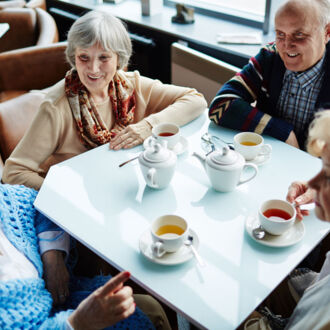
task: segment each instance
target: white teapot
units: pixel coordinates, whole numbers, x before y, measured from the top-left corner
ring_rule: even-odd
[[[194,152],[193,155],[197,157],[200,161],[204,167],[213,188],[218,191],[223,192],[233,191],[237,186],[249,181],[253,179],[257,175],[258,169],[256,165],[250,163],[246,163],[244,157],[240,154],[234,150],[229,149],[227,146],[222,148],[222,150],[217,150],[212,152],[206,156],[204,156]],[[241,179],[241,175],[242,171],[249,167],[254,170],[251,176],[244,180]]]
[[[152,188],[162,189],[168,186],[174,174],[177,160],[176,154],[171,150],[167,149],[167,141],[158,142],[153,138],[151,138],[147,147],[146,150],[139,155],[139,162],[141,170],[147,185]]]

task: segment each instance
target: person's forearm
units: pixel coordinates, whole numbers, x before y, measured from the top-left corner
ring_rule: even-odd
[[[39,190],[44,180],[44,178],[40,176],[37,172],[30,171],[24,166],[19,165],[14,159],[9,158],[6,162],[6,166],[4,168],[2,178],[2,182],[10,184],[21,184],[34,189]]]
[[[207,104],[203,96],[197,92],[192,90],[187,94],[183,96],[174,103],[170,105],[166,108],[145,118],[146,121],[152,126],[156,125],[163,122],[171,122],[176,124],[182,126],[190,122],[196,118],[200,115],[206,110]]]

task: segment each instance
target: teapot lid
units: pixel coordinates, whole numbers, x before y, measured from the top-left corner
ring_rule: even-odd
[[[143,158],[147,161],[152,162],[159,162],[166,161],[170,156],[171,151],[165,147],[164,147],[159,143],[158,143],[155,142],[150,144],[143,154]]]
[[[221,165],[230,165],[234,164],[237,160],[238,156],[236,151],[229,149],[229,147],[223,147],[222,150],[214,151],[215,152],[211,153],[210,158],[214,163]]]

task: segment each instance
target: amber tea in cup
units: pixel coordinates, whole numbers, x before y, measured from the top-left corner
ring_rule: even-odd
[[[246,146],[256,146],[257,144],[257,143],[250,141],[243,141],[239,143]]]
[[[154,220],[151,226],[151,235],[153,243],[152,242],[151,248],[153,253],[156,257],[160,257],[169,252],[175,252],[181,248],[187,238],[189,229],[187,221],[181,217],[174,215],[164,215]]]
[[[234,146],[235,150],[239,152],[245,159],[245,160],[249,161],[253,160],[259,156],[263,156],[266,159],[270,157],[272,149],[269,144],[264,144],[264,140],[261,135],[253,132],[242,132],[234,135]]]
[[[185,230],[182,228],[176,225],[172,225],[168,224],[170,225],[164,225],[158,228],[155,234],[161,237],[174,237],[179,236],[183,234]]]

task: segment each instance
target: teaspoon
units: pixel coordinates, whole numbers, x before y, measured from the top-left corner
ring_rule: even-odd
[[[261,225],[259,225],[259,226],[253,229],[252,231],[253,237],[254,237],[259,240],[263,239],[266,233],[264,229],[263,229]]]
[[[199,254],[193,245],[193,236],[189,235],[187,240],[184,243],[185,245],[190,247],[192,252],[197,260],[200,266],[204,267],[205,266],[205,262],[204,261]]]

